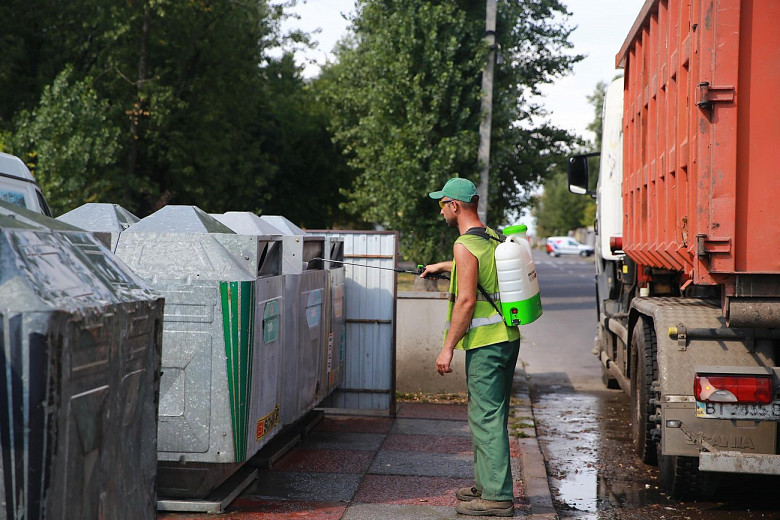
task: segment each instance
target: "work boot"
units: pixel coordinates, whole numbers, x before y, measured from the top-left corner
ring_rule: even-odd
[[[476,498],[470,501],[461,502],[456,505],[456,512],[460,514],[475,516],[486,516],[509,517],[514,516],[514,508],[513,501],[509,500],[505,501],[497,501],[485,500],[481,498]]]
[[[473,486],[471,487],[465,487],[461,488],[456,491],[456,498],[461,501],[467,502],[481,497],[482,491],[477,489],[477,488]]]

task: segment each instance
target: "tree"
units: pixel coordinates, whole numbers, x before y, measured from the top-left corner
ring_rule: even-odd
[[[325,69],[321,80],[335,114],[332,124],[335,136],[358,175],[353,185],[344,191],[349,199],[345,207],[355,215],[388,228],[402,230],[401,245],[404,253],[421,261],[430,261],[451,253],[453,234],[445,231],[435,205],[425,194],[438,189],[454,174],[478,181],[477,147],[480,112],[480,78],[487,51],[484,39],[484,4],[463,0],[359,0],[353,27],[354,38],[337,49],[338,62]],[[519,190],[539,182],[560,159],[560,153],[571,136],[551,127],[530,128],[529,119],[542,111],[527,101],[540,85],[567,71],[579,57],[566,55],[568,30],[557,18],[567,14],[563,5],[554,0],[501,3],[498,15],[498,37],[504,64],[498,68],[495,80],[491,185],[489,191],[490,222],[502,222],[506,213],[526,203]]]
[[[54,213],[58,214],[84,203],[110,199],[115,195],[111,189],[118,185],[119,169],[110,167],[119,148],[118,141],[120,130],[112,125],[106,115],[109,111],[109,103],[104,99],[100,99],[93,87],[92,78],[88,77],[82,81],[72,81],[72,67],[66,67],[50,87],[46,87],[38,106],[30,112],[23,110],[19,116],[18,129],[12,138],[13,150],[33,165],[33,172],[42,188],[47,193],[49,205]],[[35,150],[34,154],[28,156],[16,150]]]
[[[593,225],[596,217],[596,204],[592,199],[568,193],[568,183],[562,173],[553,177],[544,183],[544,193],[536,203],[535,213],[537,220],[537,225],[540,236],[565,234],[569,231],[581,227],[588,227]],[[587,96],[587,100],[594,107],[594,119],[586,126],[587,130],[595,133],[595,140],[591,142],[580,142],[579,146],[587,151],[600,151],[602,137],[604,100],[608,84],[600,80],[595,87],[592,95]],[[589,164],[589,189],[595,190],[598,182],[599,164],[599,157],[588,158]]]
[[[64,211],[88,201],[117,202],[141,217],[168,203],[197,205],[210,213],[230,210],[277,211],[308,227],[324,227],[345,219],[338,209],[340,187],[351,183],[345,157],[336,151],[326,128],[329,107],[318,100],[303,81],[290,56],[271,58],[270,50],[308,43],[305,33],[281,34],[280,22],[292,1],[271,4],[268,0],[249,2],[146,0],[119,2],[111,0],[35,1],[9,0],[12,17],[0,18],[0,142],[31,163],[57,211]],[[67,100],[87,100],[88,90],[93,107],[67,117]],[[70,72],[59,77],[66,66]]]
[[[543,193],[536,202],[536,206],[534,211],[537,221],[537,236],[554,236],[567,235],[569,231],[582,226],[582,222],[585,209],[591,202],[590,198],[568,192],[568,181],[564,172],[556,172],[545,184]]]
[[[354,221],[340,206],[347,201],[340,190],[352,183],[355,175],[338,148],[332,141],[332,136],[327,129],[331,111],[318,91],[318,83],[306,85],[301,77],[299,68],[295,65],[292,54],[285,54],[280,60],[271,62],[263,73],[267,78],[267,94],[265,98],[267,118],[264,124],[264,148],[269,154],[273,153],[274,161],[278,166],[267,189],[268,196],[259,207],[262,212],[268,214],[281,214],[304,228],[328,228],[336,226],[363,227],[362,223]]]
[[[587,101],[593,106],[594,112],[594,119],[585,128],[595,134],[594,146],[595,150],[600,150],[601,148],[603,124],[603,117],[604,101],[608,84],[603,81],[599,81],[595,86],[593,94],[586,97]]]

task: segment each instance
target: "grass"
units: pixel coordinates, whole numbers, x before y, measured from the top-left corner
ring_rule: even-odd
[[[396,398],[398,402],[414,402],[428,404],[467,404],[467,394],[463,393],[450,393],[436,394],[414,393],[406,393],[396,392]]]

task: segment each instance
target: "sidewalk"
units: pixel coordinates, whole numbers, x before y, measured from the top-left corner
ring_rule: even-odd
[[[458,515],[454,509],[456,488],[473,485],[472,447],[467,422],[466,405],[400,402],[395,418],[328,414],[293,448],[268,468],[260,468],[258,477],[222,514],[160,513],[157,518],[171,520],[217,518],[236,520],[270,520],[300,518],[323,520],[462,520],[469,517]],[[536,520],[556,518],[551,499],[543,459],[536,440],[525,373],[518,370],[515,377],[513,404],[510,419],[510,436],[515,495],[516,516]]]

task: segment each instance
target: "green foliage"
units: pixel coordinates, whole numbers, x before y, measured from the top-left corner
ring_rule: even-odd
[[[18,119],[17,132],[11,136],[11,151],[17,153],[27,162],[42,188],[48,195],[47,201],[55,215],[84,203],[110,199],[115,194],[120,183],[118,169],[112,165],[120,148],[118,144],[119,129],[111,125],[106,115],[109,111],[109,103],[104,99],[100,99],[93,87],[92,79],[88,77],[81,81],[72,81],[73,72],[71,67],[66,67],[50,86],[45,88],[38,106],[30,112],[22,111]],[[21,150],[35,150],[24,155]]]
[[[608,85],[605,81],[599,81],[595,86],[593,94],[586,97],[587,101],[593,106],[594,112],[594,118],[592,122],[587,125],[587,129],[595,134],[594,149],[599,151],[601,148],[603,125],[603,113],[605,96]]]
[[[271,62],[264,72],[267,77],[267,94],[265,98],[267,118],[264,124],[268,129],[264,134],[264,148],[273,154],[280,167],[274,171],[273,180],[267,190],[268,196],[261,208],[265,214],[281,214],[304,228],[343,227],[357,228],[364,227],[362,223],[350,220],[350,216],[340,207],[346,200],[340,190],[351,184],[355,174],[348,166],[340,150],[332,141],[332,137],[327,128],[330,120],[330,110],[318,91],[319,84],[305,85],[291,55],[287,54],[281,60]]]
[[[566,235],[569,231],[580,227],[583,223],[583,217],[585,209],[591,202],[589,197],[574,194],[568,191],[568,181],[565,172],[557,172],[544,184],[544,192],[536,203],[535,214],[537,221],[537,233],[539,237]],[[593,225],[591,220],[588,225]]]
[[[487,53],[484,37],[485,4],[462,0],[360,0],[354,26],[354,39],[344,42],[338,53],[339,62],[324,70],[321,88],[335,112],[332,124],[335,136],[358,175],[352,186],[343,191],[349,200],[344,207],[364,220],[402,231],[401,244],[404,255],[426,263],[450,254],[454,233],[447,231],[434,202],[426,194],[441,187],[448,178],[457,175],[478,181],[477,151],[479,139],[481,76]],[[559,159],[571,136],[548,126],[537,128],[519,124],[542,112],[525,100],[536,91],[537,86],[568,70],[579,57],[566,56],[568,30],[555,17],[565,14],[565,8],[555,0],[502,3],[498,15],[498,31],[504,62],[496,74],[493,116],[493,138],[489,200],[489,221],[502,223],[506,212],[523,206],[527,201],[520,188],[537,184]]]
[[[559,173],[554,176],[544,183],[544,193],[536,203],[535,212],[539,236],[567,235],[568,231],[581,227],[589,227],[594,225],[596,214],[596,203],[589,197],[573,194],[568,191],[568,182],[564,173]],[[595,87],[593,94],[587,97],[588,102],[594,107],[594,119],[586,128],[595,133],[595,141],[590,143],[579,141],[578,146],[588,151],[600,151],[603,125],[603,109],[607,83],[600,81]],[[595,191],[597,186],[599,170],[599,157],[592,157],[588,159],[589,169],[589,189]]]
[[[166,204],[194,204],[209,212],[236,210],[280,213],[306,227],[326,227],[347,219],[339,208],[339,188],[352,182],[345,159],[334,146],[327,128],[329,107],[310,92],[289,54],[273,59],[270,50],[299,48],[308,44],[308,35],[298,32],[283,36],[279,24],[292,0],[283,3],[258,0],[251,2],[148,0],[117,2],[113,0],[35,0],[9,0],[7,9],[14,17],[0,17],[0,133],[17,154],[30,158],[55,211],[65,211],[91,200],[118,203],[142,217]],[[68,102],[78,98],[85,108],[66,115]],[[92,105],[87,105],[86,91],[90,91]]]

